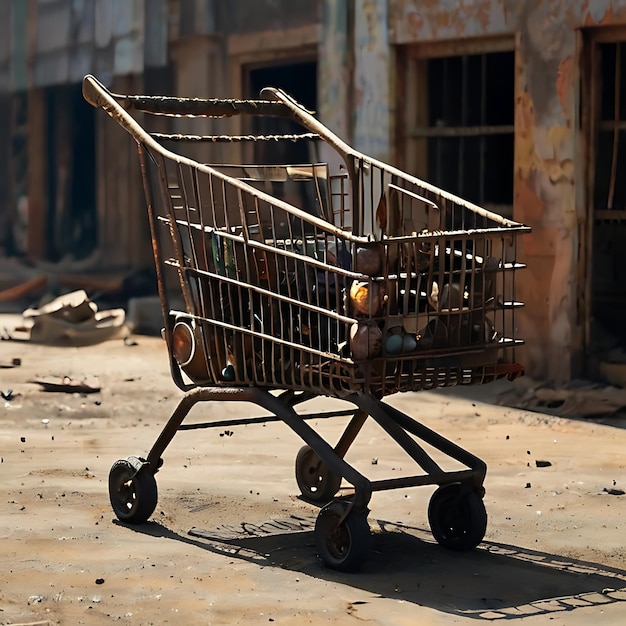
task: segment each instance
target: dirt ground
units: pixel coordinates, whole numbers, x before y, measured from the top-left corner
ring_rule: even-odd
[[[164,466],[157,475],[159,502],[150,522],[134,527],[117,522],[108,501],[108,471],[116,459],[147,453],[181,396],[170,377],[165,346],[158,337],[136,336],[133,345],[116,340],[84,348],[54,348],[13,341],[0,341],[0,365],[6,366],[19,357],[21,365],[0,369],[1,408],[0,413],[0,547],[3,566],[0,581],[0,624],[335,624],[434,625],[524,620],[524,624],[624,624],[626,610],[626,553],[623,522],[626,512],[626,432],[620,422],[566,419],[497,405],[498,383],[482,387],[398,395],[388,401],[484,459],[488,466],[485,503],[490,518],[484,542],[472,552],[454,553],[435,544],[426,516],[431,487],[376,492],[371,500],[369,521],[374,536],[370,555],[360,572],[346,575],[326,568],[316,555],[312,530],[317,508],[301,500],[294,476],[294,459],[302,441],[281,422],[180,431],[164,454]],[[408,456],[376,426],[368,423],[346,458],[372,480],[419,473]],[[231,417],[263,415],[255,405],[234,403],[204,403],[193,409],[188,421],[224,420]],[[34,379],[61,380],[65,376],[99,382],[102,391],[91,394],[46,392]],[[310,422],[331,443],[336,442],[347,417]],[[307,412],[321,411],[332,403],[327,399],[308,402]],[[0,330],[13,319],[0,317]]]

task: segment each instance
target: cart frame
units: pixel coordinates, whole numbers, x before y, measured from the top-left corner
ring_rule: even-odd
[[[483,502],[486,465],[482,460],[382,400],[388,394],[460,384],[481,384],[505,376],[513,379],[524,371],[514,360],[502,357],[523,342],[516,337],[514,275],[523,265],[515,259],[515,240],[530,230],[350,148],[282,90],[266,88],[260,100],[211,100],[113,94],[92,75],[83,80],[84,99],[116,120],[137,142],[147,206],[172,379],[185,393],[146,457],[131,456],[114,463],[109,476],[109,499],[120,521],[143,523],[153,514],[157,501],[156,475],[166,449],[178,431],[281,420],[306,443],[296,457],[296,478],[304,499],[321,506],[315,529],[316,548],[325,564],[345,571],[359,569],[369,547],[368,505],[374,491],[437,485],[427,510],[433,536],[441,545],[458,550],[472,549],[483,539],[488,519]],[[322,141],[340,156],[346,171],[332,175],[326,163],[286,165],[207,165],[165,147],[165,143],[260,141]],[[220,118],[241,115],[282,117],[298,123],[307,133],[275,136],[196,135],[148,133],[131,113]],[[418,464],[423,473],[405,477],[371,481],[344,459],[369,416]],[[183,424],[195,404],[208,401],[248,401],[272,414],[266,417]],[[314,209],[298,207],[267,191],[288,180],[305,180],[315,191]],[[339,441],[332,447],[306,420],[351,415]],[[296,407],[321,394],[353,404],[352,410],[313,414],[297,413]],[[453,471],[443,470],[422,444],[428,445],[467,468]],[[173,306],[168,285],[174,272],[182,306]],[[336,498],[343,478],[354,487],[353,493]]]

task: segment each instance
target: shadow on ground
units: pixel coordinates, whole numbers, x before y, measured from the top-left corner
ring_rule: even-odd
[[[294,571],[316,578],[336,582],[366,591],[376,596],[409,602],[454,615],[489,621],[553,614],[626,601],[626,571],[499,543],[484,542],[472,552],[462,553],[451,552],[434,543],[429,532],[423,529],[381,520],[370,521],[373,532],[372,550],[361,571],[353,574],[340,573],[327,568],[316,557],[312,531],[315,517],[289,517],[264,523],[223,526],[210,530],[194,528],[186,536],[155,522],[128,528],[148,535],[176,540],[215,553],[265,566],[277,567]]]

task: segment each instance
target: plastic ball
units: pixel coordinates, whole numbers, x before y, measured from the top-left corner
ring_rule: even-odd
[[[381,251],[379,247],[359,247],[356,252],[356,260],[355,265],[356,271],[369,276],[375,276],[380,274],[382,265]]]
[[[397,355],[402,353],[403,347],[403,335],[399,333],[388,333],[384,343],[384,349],[386,354],[391,355]]]
[[[356,323],[352,325],[350,332],[350,345],[352,356],[355,361],[359,361],[378,356],[382,347],[382,331],[374,324],[360,324]]]
[[[235,370],[232,364],[228,364],[225,368],[224,367],[221,373],[224,381],[233,381],[236,379],[236,375]]]
[[[417,348],[417,341],[416,336],[411,334],[407,334],[403,337],[402,350],[403,353],[410,353],[414,352]]]

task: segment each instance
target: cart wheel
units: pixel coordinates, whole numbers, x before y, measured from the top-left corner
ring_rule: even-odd
[[[155,510],[158,498],[156,481],[153,474],[143,468],[138,468],[127,459],[116,461],[111,468],[109,475],[109,496],[112,507],[119,520],[130,523],[137,524],[145,522]]]
[[[342,478],[329,470],[320,457],[310,446],[304,445],[299,451],[296,457],[295,466],[295,474],[297,483],[304,498],[309,501],[317,503],[326,503],[330,501],[340,488]]]
[[[316,522],[314,532],[315,545],[321,558],[329,568],[347,572],[357,570],[365,559],[369,550],[371,539],[371,534],[366,514],[351,511],[345,519],[340,523],[348,503],[335,501],[328,504],[320,510]]]
[[[460,484],[450,484],[438,488],[431,497],[428,509],[428,518],[432,533],[437,542],[447,548],[458,551],[463,551],[472,549],[480,543],[484,537],[487,525],[487,515],[483,500],[476,491],[461,493]]]

